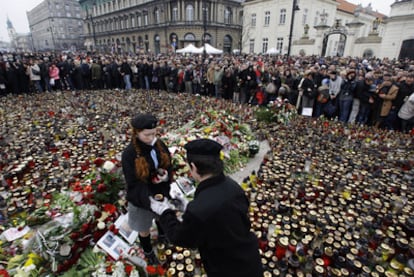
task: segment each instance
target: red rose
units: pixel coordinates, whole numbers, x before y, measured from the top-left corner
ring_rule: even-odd
[[[2,269],[0,269],[0,276],[3,277],[10,277],[10,276],[7,271],[8,270]]]
[[[81,230],[81,233],[85,233],[89,228],[89,224],[85,223],[83,224],[82,224],[81,228],[80,232]]]
[[[128,276],[132,273],[130,272],[135,268],[131,265],[127,264],[126,266],[125,264],[125,272],[126,272]]]
[[[115,205],[111,204],[105,204],[104,203],[103,208],[104,211],[110,213],[108,214],[112,214],[115,213],[117,209]]]
[[[98,167],[100,167],[104,164],[105,160],[101,158],[97,158],[96,160],[95,158],[94,164]]]
[[[96,218],[100,218],[102,214],[100,211],[95,211],[94,214],[95,219]]]
[[[152,265],[148,265],[146,268],[147,271],[149,275],[155,275],[157,273],[157,269],[153,266]]]
[[[79,233],[77,232],[72,233],[70,234],[70,238],[73,240],[75,240],[79,238]]]
[[[119,230],[116,228],[115,224],[112,224],[108,229],[114,233],[114,234],[118,234]]]
[[[97,188],[97,192],[103,193],[102,192],[106,191],[106,185],[104,183],[100,183]]]
[[[159,275],[164,276],[165,274],[165,270],[161,265],[157,265],[157,271]]]

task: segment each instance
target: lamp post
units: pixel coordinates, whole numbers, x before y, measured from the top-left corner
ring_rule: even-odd
[[[33,35],[34,27],[32,26],[30,26],[30,34],[32,47],[31,47],[33,52],[36,52],[36,48],[34,42]]]
[[[86,9],[86,19],[90,20],[90,23],[92,28],[93,46],[91,48],[92,52],[95,48],[96,50],[96,38],[95,27],[93,13],[93,8],[92,11],[89,15],[89,7],[87,4]],[[96,5],[96,3],[94,0],[93,2],[93,7],[97,6]],[[88,31],[90,32],[90,27]]]
[[[288,49],[287,56],[289,57],[291,52],[291,48],[293,32],[294,23],[295,13],[296,11],[300,10],[297,4],[297,0],[293,0],[292,9],[291,20],[289,36],[288,45]]]
[[[206,0],[203,0],[203,35],[203,58],[204,62],[207,56],[206,47],[206,45],[205,47],[207,36],[207,7]]]
[[[50,31],[53,45],[53,51],[57,50],[56,49],[55,45],[55,41],[53,29],[53,24],[50,24],[50,22],[54,22],[54,20],[52,17],[49,22],[49,28],[46,30]]]

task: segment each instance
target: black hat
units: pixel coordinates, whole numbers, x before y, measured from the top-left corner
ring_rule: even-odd
[[[215,156],[220,157],[220,152],[222,148],[223,148],[221,144],[213,140],[209,139],[198,139],[192,141],[188,143],[184,146],[187,152],[187,156],[194,155],[211,156]]]
[[[139,114],[132,118],[131,123],[132,127],[136,129],[154,129],[157,125],[157,119],[151,114]]]

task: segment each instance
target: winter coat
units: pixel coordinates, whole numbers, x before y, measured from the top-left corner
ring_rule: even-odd
[[[141,156],[143,156],[149,165],[149,177],[145,180],[138,179],[135,172],[135,161],[137,154],[132,142],[126,147],[122,154],[122,166],[127,186],[127,190],[126,199],[134,205],[134,206],[144,208],[150,210],[150,203],[149,196],[153,196],[156,194],[162,194],[165,196],[169,196],[170,185],[170,180],[156,184],[152,183],[152,177],[156,176],[157,172],[151,156],[151,151],[153,147],[138,141],[138,144],[141,150]],[[161,140],[162,151],[169,154],[169,151],[166,145]],[[156,151],[157,157],[160,157],[160,153],[157,148],[154,148]],[[171,176],[172,172],[171,168],[167,169],[169,176]]]
[[[381,93],[385,95],[382,99],[382,103],[380,111],[380,116],[384,117],[388,115],[390,111],[392,106],[392,102],[396,97],[398,93],[399,88],[390,81],[384,81],[380,86],[379,84],[378,93],[381,94]]]
[[[403,104],[398,113],[398,115],[401,119],[408,120],[409,120],[414,117],[414,93],[412,93],[404,104]]]
[[[243,190],[234,180],[222,174],[200,182],[196,190],[194,200],[188,204],[181,223],[176,217],[174,210],[167,210],[160,217],[160,222],[170,241],[174,244],[189,248],[198,248],[205,270],[209,277],[227,277],[231,276],[244,277],[263,277],[263,271],[258,248],[258,239],[250,230],[250,222],[248,216],[249,203]]]

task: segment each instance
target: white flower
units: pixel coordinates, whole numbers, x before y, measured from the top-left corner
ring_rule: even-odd
[[[102,167],[102,171],[103,171],[107,173],[111,172],[115,167],[115,164],[113,162],[109,161],[105,161],[105,162]]]
[[[101,221],[97,224],[97,228],[100,230],[103,230],[106,226],[107,225],[103,222]]]

